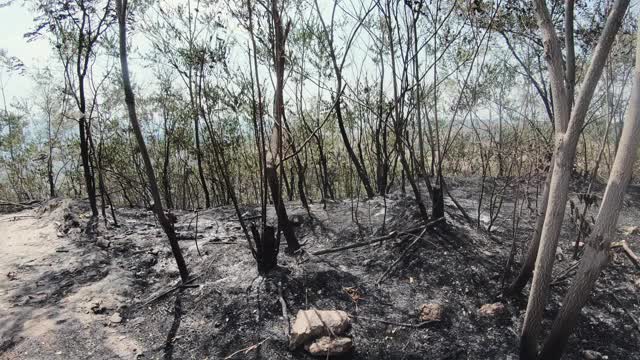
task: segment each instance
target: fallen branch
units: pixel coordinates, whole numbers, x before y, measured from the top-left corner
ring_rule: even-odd
[[[421,230],[425,230],[445,219],[444,218],[440,218],[430,222],[425,225],[414,228],[400,232],[392,231],[390,234],[372,239],[368,241],[356,243],[340,247],[332,248],[317,251],[310,254],[315,255],[321,255],[338,252],[355,248],[362,247],[373,244],[383,241],[396,238],[399,234],[405,234],[409,235],[416,232]]]
[[[0,201],[0,206],[14,206],[26,208],[31,208],[35,206],[33,205],[39,204],[43,201],[41,200],[31,200],[31,201],[15,203],[16,202],[4,201]]]
[[[242,353],[246,354],[251,351],[256,349],[265,342],[271,338],[265,338],[265,339],[258,343],[245,348],[239,350],[235,352],[224,358],[224,360],[228,360],[240,353]]]
[[[360,316],[349,314],[348,316],[351,318],[360,319],[368,321],[371,321],[378,322],[390,325],[405,327],[416,328],[422,328],[431,323],[435,322],[437,322],[432,320],[428,321],[421,322],[417,324],[405,323],[397,322],[381,319],[372,318]]]
[[[338,252],[345,250],[362,247],[369,245],[386,240],[394,238],[398,235],[397,232],[394,231],[387,235],[375,238],[369,241],[361,242],[356,243],[344,246],[316,251],[311,253],[313,255],[321,255]]]
[[[165,291],[151,298],[143,303],[142,306],[146,306],[154,302],[179,289],[194,287],[189,285],[191,283],[197,279],[201,277],[201,275],[197,275],[199,276],[192,277],[187,281],[183,283],[182,281]]]
[[[421,240],[427,229],[426,226],[423,231],[418,235],[414,241],[409,244],[394,263],[392,263],[389,267],[379,278],[376,283],[378,285],[383,281],[385,277],[393,271],[397,265],[409,252],[412,248],[414,246]]]

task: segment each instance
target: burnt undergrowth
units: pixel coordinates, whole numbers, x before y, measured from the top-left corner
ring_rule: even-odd
[[[303,208],[288,203],[290,214],[306,217],[295,229],[304,251],[288,256],[281,250],[276,269],[265,276],[260,276],[231,208],[222,207],[199,212],[199,229],[193,227],[193,212],[177,211],[176,229],[187,238],[181,244],[195,279],[192,286],[161,295],[177,283],[178,275],[167,245],[150,212],[137,209],[118,209],[121,226],[117,228],[101,228],[96,241],[108,240],[107,259],[115,266],[127,271],[133,279],[130,302],[120,310],[124,319],[118,330],[127,336],[138,339],[143,344],[136,354],[145,358],[185,359],[223,359],[233,354],[232,359],[312,359],[304,350],[289,351],[285,333],[287,328],[282,304],[286,304],[286,315],[291,321],[299,309],[342,309],[353,316],[351,332],[356,350],[344,358],[356,359],[516,359],[519,330],[527,300],[526,292],[510,299],[502,297],[502,281],[514,234],[510,227],[510,205],[507,201],[491,233],[484,227],[467,221],[449,201],[446,206],[447,222],[428,229],[409,251],[405,251],[418,234],[406,232],[422,225],[411,198],[395,192],[385,200],[378,198],[356,203],[350,201],[311,205],[311,219]],[[636,323],[640,315],[636,269],[621,255],[616,255],[610,266],[605,270],[591,299],[580,318],[576,333],[571,337],[566,354],[566,359],[581,359],[583,350],[598,351],[612,359],[635,359],[640,353],[640,329]],[[564,274],[575,263],[569,256],[575,237],[575,227],[568,220],[563,230],[560,253],[565,255],[557,260],[556,275]],[[477,208],[473,200],[476,184],[467,179],[450,184],[454,195],[473,217]],[[553,286],[543,325],[547,329],[572,278],[571,273]],[[83,286],[83,281],[106,275],[89,267],[74,273],[60,273],[43,280],[60,282],[67,278],[77,279],[72,286]],[[425,303],[437,303],[445,307],[442,321],[420,325],[418,308]],[[516,239],[516,268],[534,220],[531,216],[523,216]],[[321,255],[312,255],[317,251],[371,240],[385,234],[398,235],[367,245]],[[633,222],[640,219],[633,205],[639,196],[632,191],[621,222]],[[478,310],[483,304],[504,303],[506,311],[495,316],[482,316]],[[64,296],[69,290],[63,286],[53,297]],[[635,249],[638,235],[630,235],[628,240]],[[198,248],[192,237],[198,235]],[[512,270],[506,277],[507,281],[514,275]],[[87,247],[96,245],[82,242]]]

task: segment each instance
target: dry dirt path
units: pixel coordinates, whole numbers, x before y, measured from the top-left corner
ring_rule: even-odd
[[[61,235],[59,228],[64,221],[65,202],[63,201],[44,209],[23,211],[19,213],[0,215],[0,310],[0,359],[94,359],[135,358],[139,345],[122,332],[115,313],[125,304],[126,293],[131,284],[126,271],[113,265],[109,254],[94,246],[89,247],[78,243],[77,228],[71,229],[68,234]]]

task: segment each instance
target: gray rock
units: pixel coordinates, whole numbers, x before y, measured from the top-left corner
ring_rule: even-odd
[[[121,313],[115,312],[109,319],[110,323],[121,323],[123,319],[120,314]]]
[[[105,249],[110,247],[110,241],[102,237],[99,237],[96,241],[96,245],[101,248]]]
[[[157,257],[150,253],[146,253],[141,257],[140,262],[143,265],[147,267],[150,267],[156,264],[157,262]]]

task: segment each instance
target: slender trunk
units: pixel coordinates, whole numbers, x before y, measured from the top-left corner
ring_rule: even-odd
[[[565,79],[567,90],[567,95],[569,102],[569,113],[571,110],[573,103],[575,88],[575,57],[574,32],[574,6],[575,0],[565,0],[565,15],[564,19],[565,33],[566,64]]]
[[[348,155],[355,168],[359,178],[363,185],[367,194],[367,197],[371,198],[375,196],[373,189],[370,184],[370,180],[363,165],[359,160],[352,147],[345,127],[342,112],[342,101],[341,97],[342,81],[341,75],[337,75],[338,83],[335,104],[336,117],[341,137]]]
[[[282,231],[287,242],[289,252],[292,253],[300,248],[300,246],[292,226],[289,221],[287,213],[282,196],[281,185],[278,178],[277,168],[283,169],[284,164],[282,160],[282,123],[284,108],[283,92],[284,86],[285,48],[286,39],[290,26],[290,22],[285,30],[282,23],[281,15],[277,0],[272,0],[271,6],[275,36],[274,41],[274,62],[276,74],[276,82],[274,108],[274,124],[271,139],[271,143],[273,151],[269,153],[266,163],[265,176],[271,190],[272,199],[277,213],[279,231]]]
[[[53,143],[51,131],[51,115],[49,111],[48,120],[48,124],[47,128],[48,134],[48,146],[47,169],[47,176],[49,187],[49,194],[50,198],[55,198],[55,183],[53,169]]]
[[[425,158],[424,149],[424,141],[422,127],[422,122],[421,109],[422,105],[420,89],[420,77],[419,73],[420,69],[419,62],[419,51],[417,25],[420,12],[416,12],[412,27],[414,40],[413,42],[414,48],[413,60],[414,70],[415,91],[416,113],[416,119],[418,136],[419,154],[418,158],[419,162],[419,166],[418,167],[420,170],[424,168],[424,162]]]
[[[560,360],[569,337],[575,326],[582,307],[586,304],[598,278],[602,270],[609,262],[610,245],[614,238],[619,214],[623,203],[624,195],[633,171],[633,166],[637,158],[637,150],[640,143],[640,33],[636,43],[636,66],[632,93],[620,141],[620,149],[616,156],[594,228],[593,232],[587,241],[585,252],[573,283],[562,302],[562,306],[554,321],[551,332],[544,344],[538,359]]]
[[[540,202],[537,208],[537,213],[535,226],[533,235],[523,262],[516,278],[505,291],[505,295],[514,295],[520,293],[531,277],[534,268],[540,241],[543,226],[547,208],[549,196],[549,188],[552,175],[551,170],[547,174]],[[555,162],[552,160],[551,165]]]
[[[165,138],[164,157],[162,176],[163,185],[167,208],[171,209],[174,207],[172,199],[171,189],[170,174],[170,141],[171,139],[168,127],[168,113],[165,108],[163,108],[164,122],[164,134]]]
[[[153,209],[157,217],[159,222],[167,236],[181,276],[182,282],[185,283],[189,280],[189,273],[179,245],[173,224],[169,221],[164,212],[157,183],[152,165],[141,130],[137,117],[135,106],[135,100],[129,76],[128,62],[127,57],[126,22],[127,0],[116,0],[116,7],[118,16],[119,28],[119,43],[121,70],[126,103],[130,122],[136,137],[147,175],[150,189],[154,200]]]
[[[537,340],[552,273],[552,269],[555,259],[555,253],[565,212],[572,167],[575,159],[576,149],[587,111],[619,27],[629,4],[629,0],[617,0],[607,20],[593,55],[573,111],[569,112],[569,100],[566,96],[566,89],[562,73],[562,56],[560,52],[560,45],[546,3],[542,0],[537,0],[536,4],[539,26],[542,28],[546,54],[553,86],[554,108],[556,133],[554,163],[550,185],[547,211],[542,230],[530,294],[521,334],[520,347],[520,358],[524,360],[535,359],[537,355]]]
[[[342,96],[343,88],[342,65],[339,65],[335,48],[333,42],[334,37],[333,28],[328,29],[321,14],[318,4],[316,0],[315,5],[318,17],[322,25],[324,34],[328,44],[329,55],[331,58],[336,78],[336,85],[334,106],[336,113],[336,117],[341,137],[348,155],[356,170],[358,176],[367,193],[367,197],[371,198],[375,196],[371,183],[364,164],[360,162],[351,144],[345,126],[342,111]],[[347,47],[343,56],[346,58],[349,49]]]
[[[95,185],[91,170],[86,129],[84,96],[83,85],[80,88],[81,107],[80,108],[81,116],[78,120],[81,154],[81,160],[83,169],[83,173],[92,215],[94,217],[98,217],[98,212],[95,189]]]
[[[197,165],[199,178],[205,197],[205,204],[206,208],[211,207],[210,196],[209,190],[207,185],[203,167],[202,162],[202,153],[200,144],[200,140],[199,127],[200,129],[199,120],[199,116],[196,116],[194,122],[194,131],[196,150]]]
[[[399,155],[401,164],[403,168],[402,189],[404,194],[404,186],[405,176],[411,187],[414,194],[415,200],[424,222],[428,222],[429,217],[420,192],[411,170],[410,165],[406,158],[404,142],[403,138],[406,131],[405,119],[402,109],[399,107],[404,103],[404,99],[400,99],[398,93],[398,86],[397,81],[395,51],[390,3],[387,0],[387,10],[388,14],[385,14],[386,22],[389,38],[391,65],[394,101],[394,117],[396,141],[396,150]],[[442,213],[445,211],[442,208]]]
[[[289,126],[286,116],[283,116],[283,120],[285,128],[287,132],[288,141],[291,147],[292,152],[296,155],[294,156],[295,164],[295,169],[298,176],[297,182],[298,192],[302,206],[308,211],[309,211],[308,201],[306,196],[304,187],[305,179],[305,167],[300,159],[292,134],[291,129]],[[289,201],[292,201],[293,195],[296,186],[294,180],[294,169],[292,166],[291,171],[291,180],[289,196]]]
[[[90,161],[86,115],[86,104],[85,85],[84,81],[86,72],[86,62],[88,59],[85,59],[85,70],[82,69],[82,55],[86,48],[84,28],[86,21],[86,17],[83,13],[83,19],[80,28],[78,43],[78,52],[76,60],[76,71],[78,78],[78,107],[80,114],[78,121],[78,127],[79,131],[81,160],[83,168],[83,173],[89,201],[93,217],[97,217],[98,213],[95,190],[95,182],[92,174]],[[87,49],[85,56],[88,58],[90,49]]]

